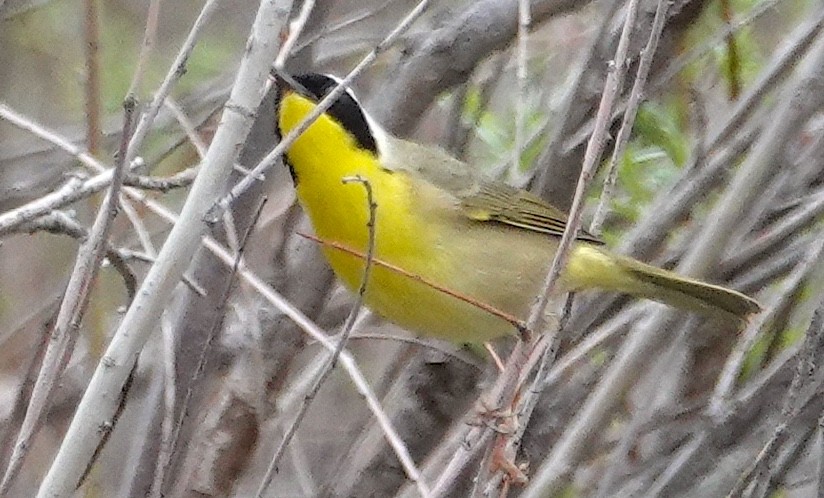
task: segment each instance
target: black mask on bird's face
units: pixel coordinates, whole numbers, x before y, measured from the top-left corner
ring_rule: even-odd
[[[348,88],[331,106],[326,113],[336,121],[354,137],[359,147],[372,152],[377,155],[378,151],[377,144],[361,106]],[[289,83],[278,77],[278,101],[283,91],[287,88],[302,95],[311,100],[318,102],[330,94],[340,81],[331,76],[317,73],[308,73],[293,77],[299,88],[291,88]],[[277,136],[282,140],[280,129]]]

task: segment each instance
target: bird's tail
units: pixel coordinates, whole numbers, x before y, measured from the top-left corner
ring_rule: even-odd
[[[601,278],[598,287],[626,293],[664,303],[678,308],[691,310],[714,315],[731,315],[744,321],[751,315],[761,310],[759,303],[753,299],[737,291],[681,276],[669,271],[657,268],[627,257],[610,253],[602,249],[591,246],[580,247],[579,254],[592,263],[603,265],[608,261],[611,268],[604,268],[605,272],[610,273],[622,274],[621,278],[610,278],[606,286]]]

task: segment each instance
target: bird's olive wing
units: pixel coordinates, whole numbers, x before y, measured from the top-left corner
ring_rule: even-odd
[[[454,158],[440,148],[427,147],[398,139],[390,138],[386,145],[392,149],[385,157],[385,167],[390,170],[404,170],[447,192],[456,199],[463,213],[470,219],[485,222],[496,222],[520,228],[557,236],[561,236],[566,226],[567,216],[561,211],[537,196],[499,181],[484,179],[469,165]],[[577,238],[594,243],[602,243],[598,238],[582,230]]]
[[[494,221],[526,229],[558,236],[562,235],[567,223],[567,216],[560,210],[547,203],[542,199],[526,191],[512,187],[501,182],[482,181],[474,192],[468,193],[461,199],[461,206],[469,218],[481,221]],[[602,243],[598,238],[583,230],[578,234],[578,239],[594,243]]]

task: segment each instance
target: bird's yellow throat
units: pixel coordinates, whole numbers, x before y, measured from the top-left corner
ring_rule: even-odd
[[[359,147],[353,135],[327,114],[323,114],[296,141],[286,154],[295,181],[298,198],[311,220],[316,235],[325,242],[339,244],[363,255],[367,251],[369,208],[365,189],[358,183],[344,184],[344,178],[358,176],[369,182],[375,205],[375,259],[401,268],[413,275],[436,277],[449,272],[437,269],[441,258],[432,252],[437,245],[434,227],[427,226],[423,219],[414,215],[419,211],[406,172],[389,172],[382,168],[375,153]],[[465,310],[469,306],[424,284],[387,268],[375,266],[366,288],[365,302],[372,309],[408,329],[455,340],[477,340],[473,337],[455,337],[455,330],[447,324],[462,319],[464,314],[477,314],[477,309]],[[333,270],[350,290],[358,290],[363,273],[364,259],[324,244],[322,249]],[[317,104],[296,93],[287,93],[281,98],[279,120],[280,132],[284,134],[295,128]],[[510,327],[500,319],[487,318],[496,323],[494,335],[506,334]]]

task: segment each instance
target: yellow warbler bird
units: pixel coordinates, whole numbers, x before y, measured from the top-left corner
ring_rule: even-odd
[[[358,175],[370,183],[375,204],[375,260],[385,264],[373,264],[363,300],[371,310],[413,332],[457,342],[478,343],[515,332],[517,328],[501,317],[436,288],[444,288],[524,320],[550,266],[567,219],[562,212],[535,195],[479,175],[473,168],[435,147],[421,145],[391,136],[369,117],[348,90],[295,141],[286,154],[299,199],[323,245],[323,253],[336,274],[351,291],[360,288],[369,238],[369,207],[364,186],[343,184],[342,179]],[[603,289],[631,294],[687,309],[742,319],[759,310],[758,303],[740,292],[690,279],[607,251],[597,239],[583,232],[572,251],[560,282],[565,290]],[[297,76],[295,89],[279,80],[278,127],[282,136],[293,130],[338,83],[334,77],[317,74]]]

